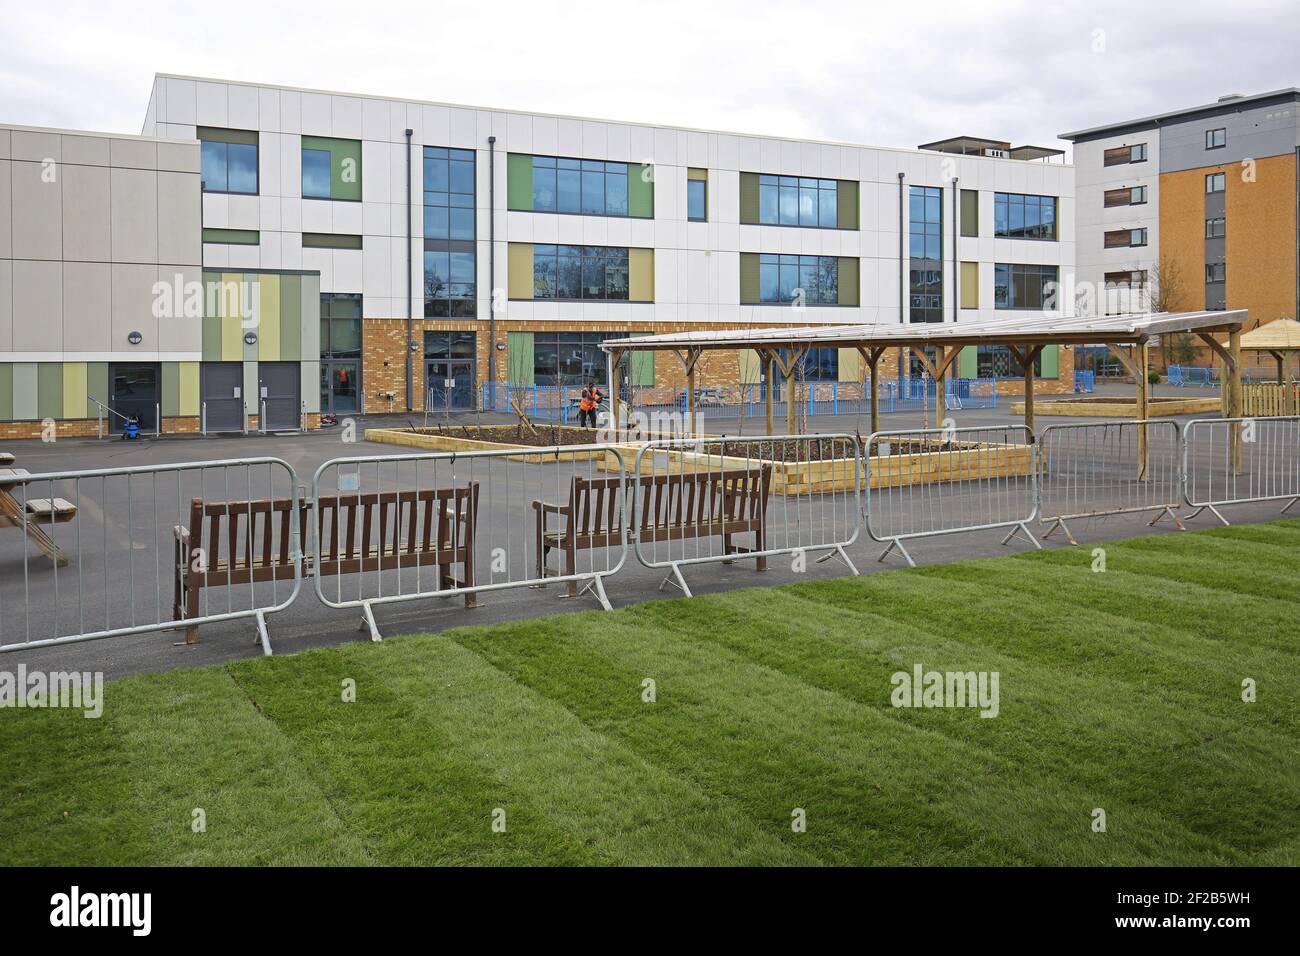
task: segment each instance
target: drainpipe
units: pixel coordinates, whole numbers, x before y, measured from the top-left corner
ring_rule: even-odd
[[[952,180],[953,188],[953,253],[952,308],[953,320],[955,324],[958,320],[959,274],[958,244],[960,233],[960,204],[959,179],[955,175]]]
[[[496,347],[495,316],[496,287],[495,282],[495,174],[494,169],[496,136],[488,136],[489,153],[489,337],[487,363],[489,394],[494,407],[496,402],[495,379],[495,351]]]
[[[413,400],[412,396],[413,384],[413,289],[412,282],[413,260],[412,245],[413,241],[412,228],[412,177],[411,158],[413,130],[409,128],[405,130],[406,144],[406,208],[407,230],[407,268],[406,273],[407,301],[406,341],[405,346],[406,358],[405,375],[406,411],[413,412]]]
[[[905,311],[905,301],[907,278],[907,269],[905,257],[904,220],[905,197],[904,192],[904,172],[898,172],[899,226],[899,261],[900,267],[899,278],[900,282],[899,295],[899,323],[904,324],[906,320]],[[906,372],[905,360],[906,352],[906,347],[900,347],[898,351],[898,366],[897,377],[900,382],[904,379]]]

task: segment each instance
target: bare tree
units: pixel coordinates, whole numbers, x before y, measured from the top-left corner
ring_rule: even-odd
[[[1147,310],[1156,313],[1172,311],[1180,300],[1184,290],[1181,269],[1177,262],[1163,252],[1156,264],[1147,270],[1146,285]],[[1170,363],[1179,364],[1187,362],[1197,353],[1190,336],[1185,334],[1162,336],[1162,348],[1166,369]]]

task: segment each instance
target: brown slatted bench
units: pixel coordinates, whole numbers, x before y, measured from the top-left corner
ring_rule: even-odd
[[[724,553],[740,555],[766,550],[765,516],[771,477],[770,463],[752,467],[692,473],[642,475],[626,483],[622,477],[573,477],[567,504],[533,501],[538,577],[577,575],[577,551],[621,546],[620,501],[623,497],[625,520],[632,515],[631,488],[637,487],[638,514],[634,523],[627,525],[630,539],[634,530],[642,544],[716,536],[723,537]],[[564,570],[549,571],[545,562],[552,549],[564,554]],[[737,534],[753,534],[753,548],[737,546],[732,539]],[[767,557],[761,554],[755,559],[757,571],[767,570]],[[549,515],[564,519],[558,528],[549,527]],[[577,581],[568,581],[568,595],[577,596]]]
[[[436,589],[474,586],[474,552],[479,492],[478,482],[462,487],[337,495],[318,498],[320,559],[318,566],[310,554],[303,559],[303,578],[430,566],[436,567]],[[182,621],[200,617],[200,591],[205,588],[294,580],[294,560],[290,548],[293,501],[285,499],[213,503],[196,498],[191,503],[189,527],[175,526],[175,571],[173,620]],[[298,502],[297,527],[304,546],[309,540],[311,502]],[[197,624],[186,627],[186,643],[197,642]],[[477,607],[474,592],[465,594],[465,607]],[[452,575],[452,564],[462,564],[463,574],[459,580]],[[195,561],[197,549],[203,549],[203,562]]]

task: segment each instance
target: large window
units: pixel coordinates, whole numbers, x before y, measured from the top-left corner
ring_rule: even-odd
[[[766,304],[787,304],[798,300],[805,305],[836,305],[839,301],[839,260],[835,256],[759,254],[759,301]]]
[[[610,332],[546,332],[535,332],[533,343],[533,362],[534,384],[541,385],[581,386],[591,381],[606,384],[606,357],[599,347],[600,342],[611,339],[626,337],[626,333]]]
[[[322,359],[352,358],[361,356],[361,345],[362,298],[360,294],[333,293],[322,293],[320,309],[320,350]]]
[[[1049,196],[995,193],[994,214],[994,237],[1048,240],[1057,240],[1057,198]]]
[[[201,142],[201,167],[202,187],[204,191],[256,195],[258,191],[258,136],[256,132],[198,127],[197,136]]]
[[[1023,364],[1017,360],[1005,345],[977,345],[977,378],[1004,378],[1011,377],[1022,378],[1024,374]],[[1041,351],[1034,361],[1034,377],[1041,377]]]
[[[533,210],[540,211],[605,216],[628,216],[628,163],[536,156],[532,160],[533,186]]]
[[[759,220],[760,224],[831,228],[838,228],[838,181],[832,180],[789,176],[759,175]]]
[[[997,263],[994,267],[994,303],[996,309],[1014,309],[1049,310],[1060,308],[1057,296],[1059,281],[1059,267],[1054,265],[1033,265]]]
[[[909,237],[910,267],[909,271],[910,321],[914,323],[935,323],[943,321],[942,212],[942,193],[939,187],[911,186],[909,196]]]
[[[473,251],[454,251],[450,249],[429,249],[427,240],[424,255],[424,282],[425,316],[432,318],[455,317],[473,317],[475,313],[475,255]]]
[[[534,298],[564,300],[613,300],[626,301],[629,297],[629,249],[620,247],[573,246],[536,244],[533,249]]]
[[[473,317],[476,313],[476,269],[475,236],[476,196],[475,151],[426,146],[423,150],[424,274],[425,317],[434,318]]]
[[[424,239],[474,240],[475,236],[475,154],[474,150],[452,149],[425,146],[423,152],[424,219]]]

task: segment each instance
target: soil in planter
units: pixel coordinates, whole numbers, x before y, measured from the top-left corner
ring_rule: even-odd
[[[595,429],[535,424],[533,432],[521,425],[476,426],[472,425],[456,425],[440,427],[418,427],[410,430],[417,434],[435,435],[511,445],[538,447],[567,446],[597,444],[599,436],[606,439],[611,437],[609,432]],[[625,440],[621,431],[618,436],[618,441]],[[629,440],[639,440],[634,436]]]

